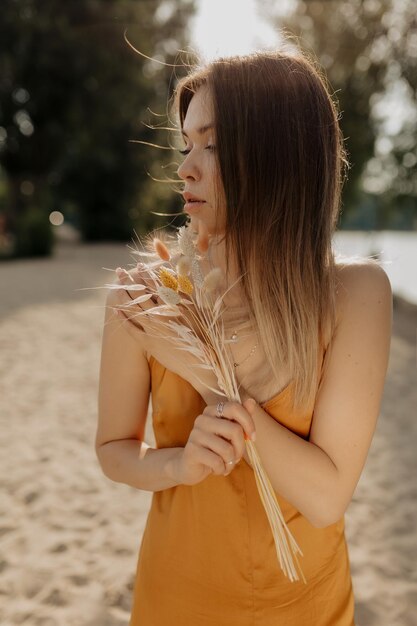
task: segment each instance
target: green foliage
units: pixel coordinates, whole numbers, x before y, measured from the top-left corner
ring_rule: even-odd
[[[0,27],[0,164],[7,179],[8,193],[5,211],[10,231],[17,232],[17,215],[24,215],[37,201],[38,189],[48,187],[49,196],[40,207],[47,211],[54,209],[65,211],[66,206],[77,207],[76,221],[85,240],[124,240],[132,238],[133,229],[142,218],[140,207],[143,198],[158,194],[148,172],[153,162],[160,166],[173,157],[169,152],[149,148],[130,140],[138,140],[166,144],[166,136],[143,125],[150,122],[148,110],[164,108],[174,86],[173,74],[179,71],[147,60],[133,51],[124,39],[124,31],[130,43],[144,54],[169,63],[179,63],[177,51],[184,48],[185,26],[193,10],[193,0],[172,0],[162,3],[158,0],[86,0],[63,3],[58,0],[3,0]]]
[[[51,225],[47,214],[43,211],[34,207],[30,207],[16,220],[15,246],[14,255],[19,257],[46,256],[50,255],[53,249],[54,237]]]
[[[284,20],[271,16],[288,34],[296,36],[295,42],[315,57],[324,69],[330,84],[331,92],[341,111],[340,122],[349,155],[351,167],[344,189],[341,225],[362,227],[389,228],[401,224],[407,228],[414,228],[417,215],[417,172],[415,155],[417,151],[417,67],[416,63],[417,53],[416,39],[417,17],[414,0],[399,2],[391,0],[298,0],[294,12]],[[410,115],[399,128],[392,130],[377,112],[386,93],[400,89],[407,97]],[[265,12],[271,13],[271,4],[266,0],[260,0]],[[366,208],[369,204],[373,206],[371,223]],[[394,215],[397,211],[405,211],[401,219]],[[387,117],[396,117],[395,110],[390,110]],[[363,205],[366,215],[361,219]],[[381,147],[381,136],[386,143]],[[405,96],[400,99],[404,107]],[[404,195],[411,200],[404,202]]]

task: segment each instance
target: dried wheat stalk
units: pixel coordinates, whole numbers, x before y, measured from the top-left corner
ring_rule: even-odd
[[[222,277],[221,268],[213,268],[205,277],[200,266],[198,253],[188,226],[183,226],[178,230],[176,252],[180,254],[174,263],[174,254],[165,243],[158,238],[147,241],[150,252],[133,251],[140,256],[153,257],[157,260],[140,265],[154,284],[154,288],[138,284],[129,284],[129,291],[147,292],[139,295],[125,306],[133,306],[144,302],[154,296],[158,296],[164,303],[136,313],[133,317],[145,315],[154,322],[155,336],[161,336],[161,329],[169,329],[170,333],[165,336],[178,349],[190,351],[196,358],[199,367],[212,370],[217,378],[218,388],[214,389],[202,380],[206,387],[217,394],[225,396],[227,400],[241,402],[232,356],[228,344],[231,340],[226,339],[222,317],[225,308],[224,299],[227,293],[236,283],[221,295],[215,295]],[[254,470],[257,487],[273,533],[279,565],[291,582],[301,579],[306,582],[297,557],[302,554],[284,519],[273,488],[263,467],[254,443],[245,435],[245,441],[251,463]],[[116,283],[105,286],[111,289],[122,289],[126,287]]]

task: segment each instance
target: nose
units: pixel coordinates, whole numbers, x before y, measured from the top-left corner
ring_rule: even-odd
[[[178,168],[177,173],[180,178],[184,180],[199,180],[201,174],[199,169],[196,164],[196,163],[190,152],[185,158]]]

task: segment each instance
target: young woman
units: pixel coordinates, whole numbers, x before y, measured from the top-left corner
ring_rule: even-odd
[[[126,311],[124,324],[113,308],[121,297],[109,292],[103,337],[96,450],[103,472],[111,479],[154,493],[140,549],[133,598],[130,626],[258,626],[353,626],[354,604],[343,517],[363,468],[379,412],[389,354],[392,317],[392,293],[387,275],[375,261],[339,262],[332,253],[331,240],[339,215],[341,189],[347,162],[336,107],[317,65],[301,54],[260,52],[215,60],[179,81],[174,98],[186,155],[178,170],[190,223],[200,240],[209,239],[206,267],[220,266],[224,271],[226,287],[244,276],[228,297],[225,324],[231,338],[237,378],[244,390],[242,403],[221,401],[196,379],[192,356],[147,333],[145,317],[141,328]],[[244,434],[256,436],[256,448],[278,498],[287,523],[303,553],[300,563],[308,583],[289,582],[279,568],[271,529],[256,486],[254,473],[245,450]],[[144,429],[151,393],[156,449],[144,443]],[[122,299],[128,300],[131,280],[147,283],[143,272],[119,270],[119,279],[126,287]],[[141,309],[155,305],[148,300]]]

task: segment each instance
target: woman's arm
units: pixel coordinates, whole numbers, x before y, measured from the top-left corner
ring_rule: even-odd
[[[275,421],[253,401],[247,400],[242,404],[254,417],[257,435],[256,446],[265,469],[275,490],[298,509],[314,526],[323,527],[340,520],[351,499],[365,462],[378,417],[388,362],[392,323],[392,294],[390,282],[385,272],[377,265],[363,263],[347,266],[340,271],[341,285],[338,298],[340,313],[339,323],[328,349],[328,362],[316,400],[309,442],[303,439]]]
[[[180,484],[172,477],[172,461],[178,454],[179,448],[154,449],[143,442],[150,392],[150,375],[148,363],[143,346],[137,333],[132,337],[130,333],[130,323],[120,318],[112,308],[115,303],[114,290],[107,295],[102,344],[99,384],[98,411],[98,423],[95,444],[96,453],[101,467],[105,475],[112,480],[124,483],[139,489],[154,491],[165,489]]]

